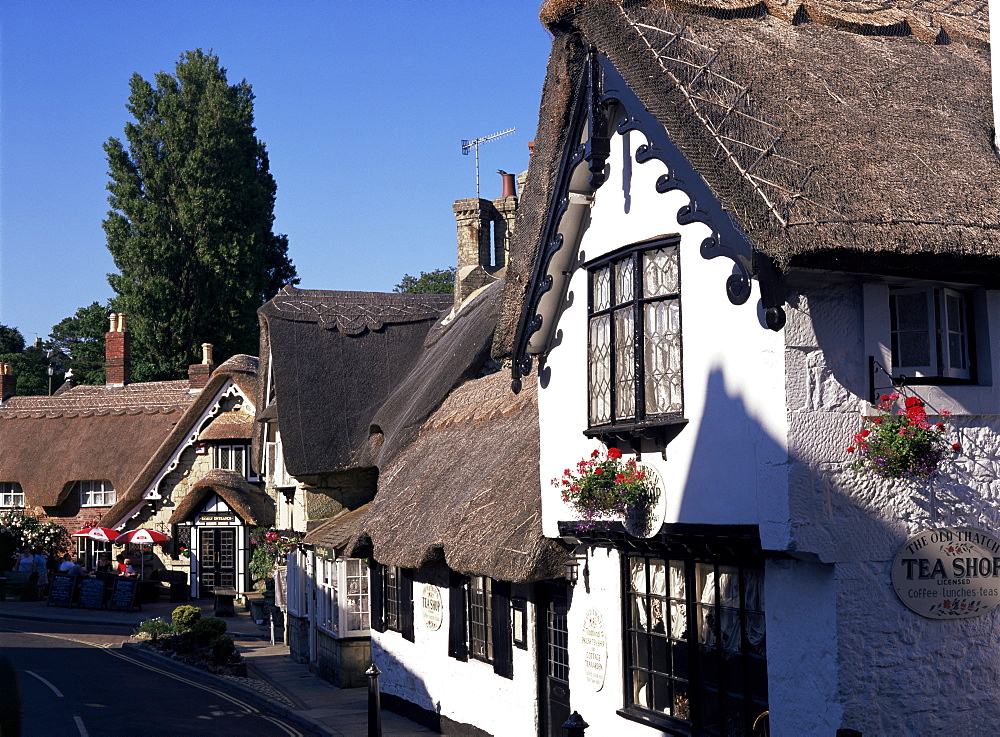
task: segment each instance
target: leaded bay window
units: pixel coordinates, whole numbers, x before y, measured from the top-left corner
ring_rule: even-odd
[[[971,319],[971,302],[966,294],[952,289],[924,287],[891,288],[889,295],[892,373],[896,376],[904,375],[908,378],[972,380]]]
[[[81,506],[87,507],[96,506],[110,506],[116,503],[116,492],[113,486],[109,480],[84,480],[79,482],[80,498]]]
[[[683,412],[681,355],[680,279],[678,238],[648,242],[589,264],[589,421],[592,429],[648,426],[681,420]]]
[[[25,507],[25,495],[19,483],[15,482],[0,482],[0,508],[20,508]]]
[[[351,558],[340,558],[334,559],[318,558],[316,569],[317,597],[317,617],[321,627],[337,637],[368,635],[370,624],[368,569],[363,560]]]
[[[626,603],[626,712],[661,725],[707,735],[749,734],[768,709],[765,640],[763,570],[757,566],[727,565],[711,561],[637,555],[626,556],[628,599]]]

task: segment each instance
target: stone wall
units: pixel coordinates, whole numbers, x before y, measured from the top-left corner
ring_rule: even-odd
[[[1000,489],[997,485],[1000,426],[997,415],[970,408],[1000,407],[994,387],[913,386],[909,390],[927,401],[929,412],[953,411],[964,453],[932,481],[889,480],[857,476],[846,468],[851,437],[862,428],[861,414],[874,414],[867,401],[868,388],[864,284],[855,277],[829,278],[819,284],[813,274],[789,307],[786,342],[791,538],[788,550],[823,561],[831,572],[836,612],[835,648],[839,721],[831,726],[854,728],[866,734],[938,734],[980,724],[1000,724],[1000,667],[989,646],[1000,634],[996,612],[972,619],[942,621],[923,618],[902,605],[891,584],[891,562],[904,541],[917,530],[942,526],[971,526],[996,534],[1000,526]],[[773,641],[769,635],[769,660]]]
[[[369,681],[365,673],[371,664],[370,637],[336,638],[317,628],[317,662],[314,669],[319,676],[341,688],[351,688],[367,686]]]

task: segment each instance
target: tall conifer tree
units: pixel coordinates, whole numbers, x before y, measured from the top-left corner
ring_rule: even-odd
[[[135,73],[131,79],[127,108],[136,121],[125,124],[126,145],[112,137],[105,145],[109,166],[110,210],[104,224],[108,247],[120,273],[109,275],[117,309],[128,313],[137,367],[147,367],[138,379],[177,378],[200,357],[200,343],[214,343],[218,361],[237,353],[256,353],[258,344],[257,308],[285,284],[299,281],[287,253],[287,236],[272,233],[275,188],[264,143],[255,136],[252,89],[246,80],[230,85],[216,55],[198,50],[182,54],[173,75],[163,71],[155,74],[155,86]]]

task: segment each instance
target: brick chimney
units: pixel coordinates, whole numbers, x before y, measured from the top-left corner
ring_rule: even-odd
[[[457,236],[458,254],[455,284],[455,304],[457,308],[473,292],[504,276],[518,202],[513,175],[500,171],[504,188],[501,197],[491,201],[480,198],[468,198],[455,201],[453,208],[457,223]]]
[[[213,359],[213,345],[209,343],[203,343],[202,346],[203,355],[201,364],[190,365],[188,370],[190,389],[203,389],[207,384],[215,367]]]
[[[126,313],[111,313],[109,332],[105,333],[106,351],[106,385],[120,387],[130,383],[130,347],[131,337],[126,328]]]
[[[0,402],[4,401],[16,394],[16,377],[13,373],[13,368],[11,364],[7,363],[0,363]]]

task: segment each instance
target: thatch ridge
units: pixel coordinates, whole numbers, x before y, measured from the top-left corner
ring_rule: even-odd
[[[367,446],[373,415],[399,385],[423,350],[424,341],[436,322],[454,302],[451,296],[303,290],[287,287],[258,311],[261,327],[262,377],[273,371],[279,408],[270,410],[263,380],[259,385],[256,405],[257,411],[276,414],[281,430],[287,472],[301,478],[347,470],[373,464],[359,450]],[[258,423],[253,446],[253,462],[259,469],[262,455],[264,423]]]

